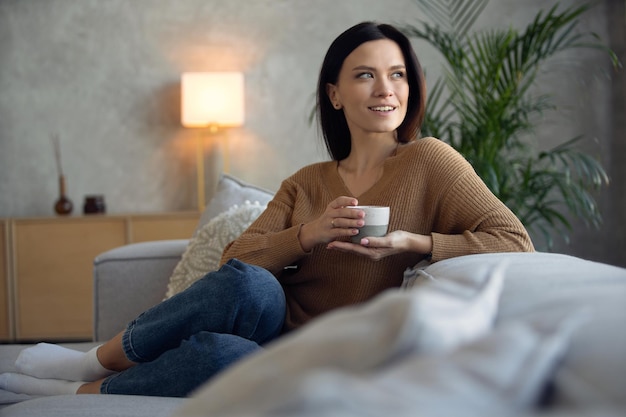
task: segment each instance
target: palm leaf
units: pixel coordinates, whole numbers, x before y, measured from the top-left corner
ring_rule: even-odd
[[[401,28],[408,36],[426,41],[440,52],[444,61],[442,77],[435,82],[427,107],[423,130],[448,142],[465,156],[490,189],[515,212],[528,229],[542,235],[548,248],[552,247],[554,234],[560,235],[566,242],[571,229],[570,216],[576,217],[591,225],[598,225],[602,218],[591,191],[608,184],[609,179],[600,162],[577,147],[582,137],[566,140],[552,149],[539,153],[525,138],[534,134],[536,120],[544,113],[555,108],[548,94],[532,95],[531,91],[542,64],[562,52],[574,48],[595,48],[607,52],[616,67],[620,64],[613,53],[602,43],[596,34],[578,31],[579,18],[591,8],[588,4],[559,10],[558,4],[538,12],[523,31],[493,28],[470,34],[471,27],[487,5],[488,0],[415,0],[433,23],[423,22]]]
[[[448,0],[416,0],[424,13],[430,18],[445,32],[457,34],[461,36],[465,36],[487,5],[489,0],[468,0],[464,1]]]

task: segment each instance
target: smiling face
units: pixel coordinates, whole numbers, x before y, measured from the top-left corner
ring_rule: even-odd
[[[406,115],[409,92],[409,86],[406,75],[405,61],[400,48],[394,41],[387,39],[364,42],[348,55],[344,61],[336,84],[327,84],[327,91],[329,98],[336,109],[343,109],[352,137],[371,134],[392,133],[399,127]]]

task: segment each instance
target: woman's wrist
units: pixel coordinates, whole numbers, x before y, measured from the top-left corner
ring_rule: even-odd
[[[428,235],[424,235],[409,233],[409,251],[429,256],[432,254],[433,242],[432,236]]]
[[[299,238],[300,245],[304,252],[310,252],[314,245],[308,237],[309,237],[309,224],[305,223],[304,223],[300,225],[300,229],[298,235],[298,240]]]

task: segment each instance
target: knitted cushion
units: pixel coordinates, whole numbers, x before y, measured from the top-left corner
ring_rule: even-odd
[[[226,245],[235,239],[246,230],[251,223],[261,214],[266,207],[257,202],[253,203],[247,201],[241,205],[234,205],[229,209],[215,217],[199,229],[197,234],[190,241],[180,261],[173,272],[169,282],[165,298],[169,298],[188,287],[209,272],[217,270],[222,253]]]

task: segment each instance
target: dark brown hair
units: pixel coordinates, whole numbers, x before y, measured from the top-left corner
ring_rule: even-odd
[[[426,103],[426,91],[425,82],[421,66],[413,49],[409,39],[396,28],[387,24],[378,24],[374,22],[362,22],[348,29],[336,38],[329,47],[323,62],[319,77],[317,91],[317,115],[326,147],[333,160],[341,160],[346,158],[351,150],[351,137],[343,111],[337,111],[333,106],[327,94],[327,83],[336,84],[341,68],[347,56],[363,43],[374,40],[389,39],[395,42],[401,49],[405,62],[409,87],[408,109],[405,118],[397,130],[397,140],[402,143],[407,143],[417,138],[423,121]]]

